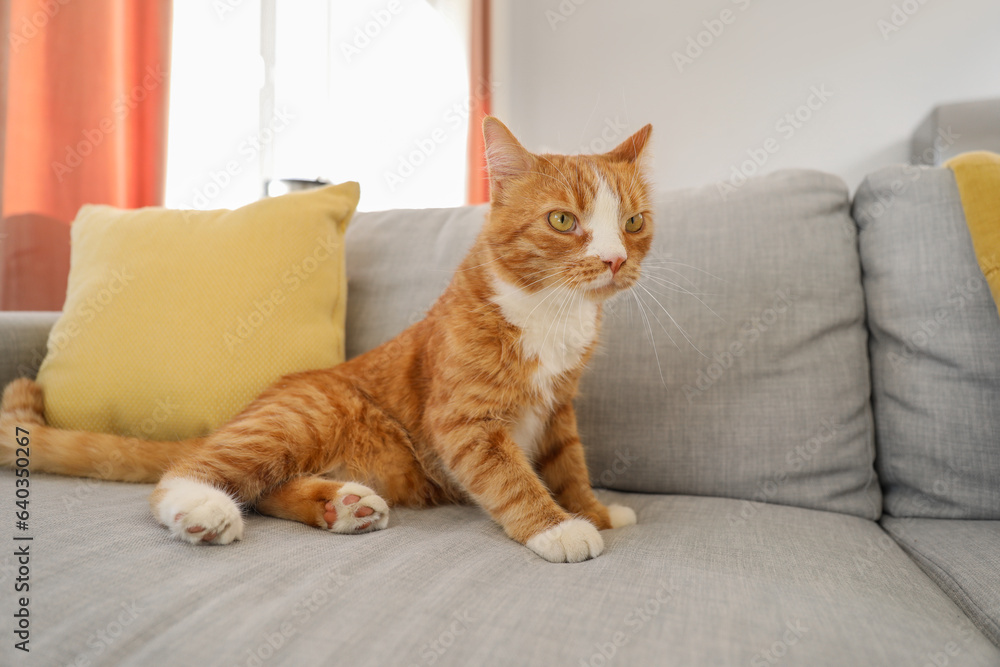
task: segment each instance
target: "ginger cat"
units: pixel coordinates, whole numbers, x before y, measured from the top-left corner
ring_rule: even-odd
[[[637,516],[629,507],[601,505],[591,489],[572,402],[582,371],[597,345],[603,301],[635,284],[652,239],[651,191],[643,173],[642,155],[652,129],[648,124],[609,153],[590,156],[535,155],[527,151],[498,119],[486,118],[483,125],[491,189],[491,209],[483,230],[448,287],[423,320],[403,331],[396,339],[333,368],[283,376],[223,427],[206,437],[177,442],[153,442],[107,434],[65,431],[44,426],[42,389],[29,379],[18,379],[5,389],[0,416],[0,465],[14,465],[16,426],[30,431],[31,470],[136,482],[159,482],[149,499],[155,516],[176,538],[192,543],[227,544],[243,536],[242,507],[338,533],[362,533],[386,528],[390,506],[421,506],[472,501],[484,508],[509,536],[550,562],[577,562],[600,555],[604,545],[598,530],[634,524]]]

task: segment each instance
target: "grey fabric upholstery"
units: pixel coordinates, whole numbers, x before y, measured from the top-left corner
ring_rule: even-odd
[[[458,507],[395,512],[387,530],[363,536],[341,536],[270,517],[249,516],[245,540],[226,547],[197,547],[173,541],[153,519],[145,502],[151,487],[39,475],[31,479],[31,664],[83,664],[150,667],[173,665],[374,665],[611,665],[602,654],[614,653],[613,664],[628,665],[922,665],[953,645],[965,666],[1000,665],[999,651],[873,522],[840,514],[758,504],[740,521],[741,500],[606,493],[605,498],[634,506],[639,525],[603,533],[608,550],[598,559],[575,565],[548,564],[510,540],[476,508]],[[0,646],[0,665],[27,664],[14,650],[9,632]],[[9,548],[0,559],[4,590],[10,587],[14,563]],[[13,498],[13,474],[1,471],[0,496]],[[10,595],[4,595],[3,614],[11,618]]]
[[[61,313],[55,312],[0,312],[0,388],[19,377],[29,377],[34,378],[45,356],[48,333]]]
[[[601,351],[585,376],[576,408],[594,485],[621,490],[724,496],[838,511],[874,519],[881,515],[880,492],[871,462],[874,458],[863,299],[854,225],[848,213],[848,193],[840,179],[816,172],[790,171],[751,181],[724,200],[714,187],[669,194],[657,207],[654,247],[645,262],[642,286],[607,306]],[[359,213],[352,222],[346,241],[349,283],[347,349],[350,357],[386,340],[419,319],[444,288],[483,222],[484,206],[458,209]]]
[[[953,174],[949,169],[899,166],[883,169],[867,177],[855,197],[854,212],[860,226],[860,248],[868,310],[879,477],[885,489],[885,511],[893,516],[1000,520],[1000,372],[1000,317],[976,260]]]
[[[975,521],[913,518],[898,518],[884,516],[882,525],[932,579],[936,582],[996,645],[1000,647],[1000,521]]]
[[[622,490],[725,496],[843,512],[876,519],[881,511],[880,489],[872,465],[874,452],[863,294],[847,190],[839,178],[802,170],[780,172],[753,180],[723,199],[715,186],[669,193],[657,205],[655,247],[645,263],[643,286],[615,302],[602,330],[603,351],[584,378],[577,410],[594,484]]]

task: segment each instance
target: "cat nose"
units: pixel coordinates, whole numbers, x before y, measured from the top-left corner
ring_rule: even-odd
[[[615,256],[611,258],[603,260],[606,265],[611,269],[613,276],[617,273],[621,266],[626,261],[626,257],[622,256]]]

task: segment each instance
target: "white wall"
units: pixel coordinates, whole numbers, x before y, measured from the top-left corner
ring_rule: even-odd
[[[569,152],[601,147],[602,134],[619,141],[649,121],[654,125],[654,171],[658,189],[669,189],[726,180],[755,153],[764,172],[793,167],[815,168],[841,175],[853,190],[865,174],[884,165],[909,160],[909,136],[935,104],[1000,96],[1000,2],[994,0],[691,0],[683,2],[626,0],[500,0],[495,3],[494,75],[497,80],[495,110],[530,149]],[[679,68],[674,53],[682,54],[699,35],[707,46]],[[782,117],[797,110],[806,120],[795,125]],[[810,91],[823,91],[824,102]],[[719,34],[711,35],[704,21]]]

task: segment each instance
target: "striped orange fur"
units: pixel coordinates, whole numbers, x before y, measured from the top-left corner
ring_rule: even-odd
[[[0,465],[13,465],[15,426],[31,430],[31,470],[136,482],[159,482],[150,499],[155,516],[179,538],[194,543],[227,543],[242,536],[241,507],[339,532],[357,533],[386,527],[389,506],[420,506],[472,501],[483,507],[510,536],[550,561],[578,561],[598,555],[604,547],[597,530],[635,523],[635,514],[625,507],[605,507],[592,492],[572,405],[579,379],[596,346],[603,301],[635,283],[652,238],[651,190],[644,176],[642,155],[652,127],[646,126],[609,153],[591,156],[534,155],[523,148],[501,122],[489,117],[483,122],[491,184],[491,208],[482,232],[445,291],[426,316],[388,343],[335,367],[283,376],[223,427],[204,438],[167,443],[55,429],[44,425],[42,389],[28,379],[17,380],[5,389],[0,417]]]

